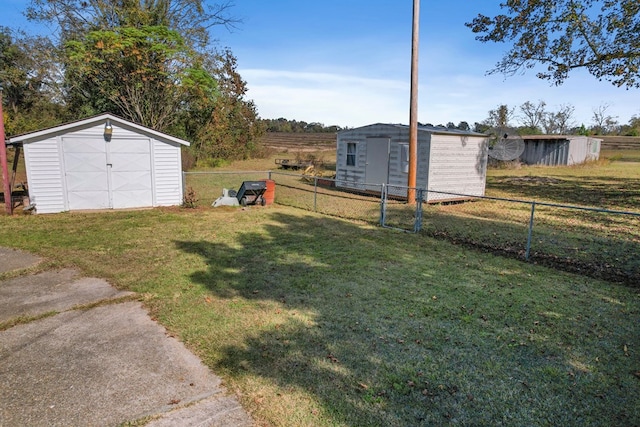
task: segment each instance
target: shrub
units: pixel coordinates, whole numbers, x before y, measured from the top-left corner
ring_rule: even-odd
[[[194,190],[192,187],[188,187],[185,195],[184,196],[183,202],[182,206],[185,208],[192,208],[190,209],[196,208],[196,204],[198,201],[198,199]]]

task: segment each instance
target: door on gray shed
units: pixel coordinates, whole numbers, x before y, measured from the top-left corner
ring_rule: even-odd
[[[68,206],[69,210],[143,207],[152,206],[152,187],[150,142],[148,138],[113,139],[107,142],[100,138],[70,136],[63,138],[62,142],[64,159]]]
[[[380,191],[381,189],[380,184],[388,184],[389,166],[390,140],[389,138],[366,138],[366,156],[365,179],[365,184],[379,184],[377,185],[367,185],[366,190]]]

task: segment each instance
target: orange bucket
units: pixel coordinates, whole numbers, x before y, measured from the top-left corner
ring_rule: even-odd
[[[275,199],[275,182],[274,180],[266,179],[261,180],[266,182],[266,190],[263,196],[266,205],[270,205],[274,203]]]

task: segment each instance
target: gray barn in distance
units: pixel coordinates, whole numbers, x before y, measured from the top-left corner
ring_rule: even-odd
[[[380,184],[388,184],[389,195],[406,196],[406,188],[408,180],[409,154],[409,126],[394,124],[373,124],[366,126],[342,131],[337,134],[336,187],[364,191],[380,191]],[[447,192],[475,196],[483,196],[485,192],[487,161],[487,135],[434,126],[418,126],[417,187],[442,192]],[[457,196],[435,193],[429,193],[427,201],[461,199]]]
[[[522,137],[525,144],[525,149],[523,153],[520,157],[521,162],[528,165],[541,165],[554,166],[579,164],[589,161],[598,160],[600,152],[602,140],[585,136],[573,135],[528,135]]]

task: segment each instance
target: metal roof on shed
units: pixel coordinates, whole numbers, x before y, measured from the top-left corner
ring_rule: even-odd
[[[486,137],[486,134],[469,131],[460,130],[460,129],[449,128],[442,126],[418,125],[418,131],[426,132],[436,134],[456,135],[467,136],[475,136]],[[351,131],[355,129],[359,129],[364,128],[371,126],[387,126],[404,129],[409,129],[409,125],[400,124],[380,123],[376,123],[371,125],[363,126],[356,128],[348,129],[338,132],[338,134]]]

